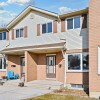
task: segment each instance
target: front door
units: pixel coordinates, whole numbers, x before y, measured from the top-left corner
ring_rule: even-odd
[[[46,74],[47,78],[55,78],[56,76],[56,56],[47,56],[46,59],[46,66],[47,64],[46,70]]]

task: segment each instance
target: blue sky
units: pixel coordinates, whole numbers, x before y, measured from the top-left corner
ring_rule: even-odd
[[[33,5],[40,8],[48,10],[53,12],[60,13],[64,13],[72,10],[81,9],[88,7],[88,0],[0,0],[0,26],[3,26],[7,24],[15,17],[23,10],[29,5]]]

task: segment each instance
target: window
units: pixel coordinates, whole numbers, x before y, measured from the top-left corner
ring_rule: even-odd
[[[98,47],[98,73],[100,76],[100,47]]]
[[[24,29],[22,29],[24,28],[20,29],[20,37],[23,37],[23,33]]]
[[[46,33],[46,24],[43,24],[42,27],[42,33]]]
[[[68,70],[80,70],[81,66],[80,68],[81,58],[80,54],[70,54],[72,55],[68,55]]]
[[[21,29],[17,29],[16,32],[16,38],[23,37],[24,35],[24,29],[22,27]]]
[[[25,66],[25,57],[21,57],[20,60],[20,64],[21,66]]]
[[[81,53],[77,54],[68,54],[68,62],[67,60],[68,64],[68,69],[66,70],[71,71],[88,71],[89,69],[89,57],[88,53]]]
[[[80,28],[80,17],[75,17],[74,20],[74,28]]]
[[[73,29],[80,28],[80,16],[78,16],[73,18],[67,19],[67,29]]]
[[[6,69],[6,59],[4,58],[0,58],[0,69]]]
[[[73,17],[72,19],[68,19],[67,22],[67,29],[73,29]]]
[[[89,55],[85,53],[83,55],[83,70],[85,70],[89,69]]]
[[[84,87],[83,84],[71,84],[71,87],[74,88],[83,88]]]
[[[42,34],[47,33],[51,33],[52,31],[52,22],[46,24],[42,24]]]
[[[47,28],[48,26],[47,31],[48,33],[52,32],[52,23],[51,22],[47,24]]]
[[[0,33],[0,40],[2,40],[2,33]]]
[[[0,32],[0,40],[6,40],[6,32],[2,32],[1,34]]]
[[[16,38],[20,37],[19,36],[19,30],[16,30]]]

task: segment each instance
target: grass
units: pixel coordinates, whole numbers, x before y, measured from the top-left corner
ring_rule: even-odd
[[[96,100],[98,99],[85,98],[72,96],[68,95],[67,97],[67,95],[63,95],[53,94],[47,94],[39,97],[28,99],[25,100]]]

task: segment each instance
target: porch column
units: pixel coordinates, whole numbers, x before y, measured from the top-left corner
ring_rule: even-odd
[[[34,80],[38,79],[37,78],[37,55],[29,52],[27,51],[25,51],[25,81],[28,82]]]

